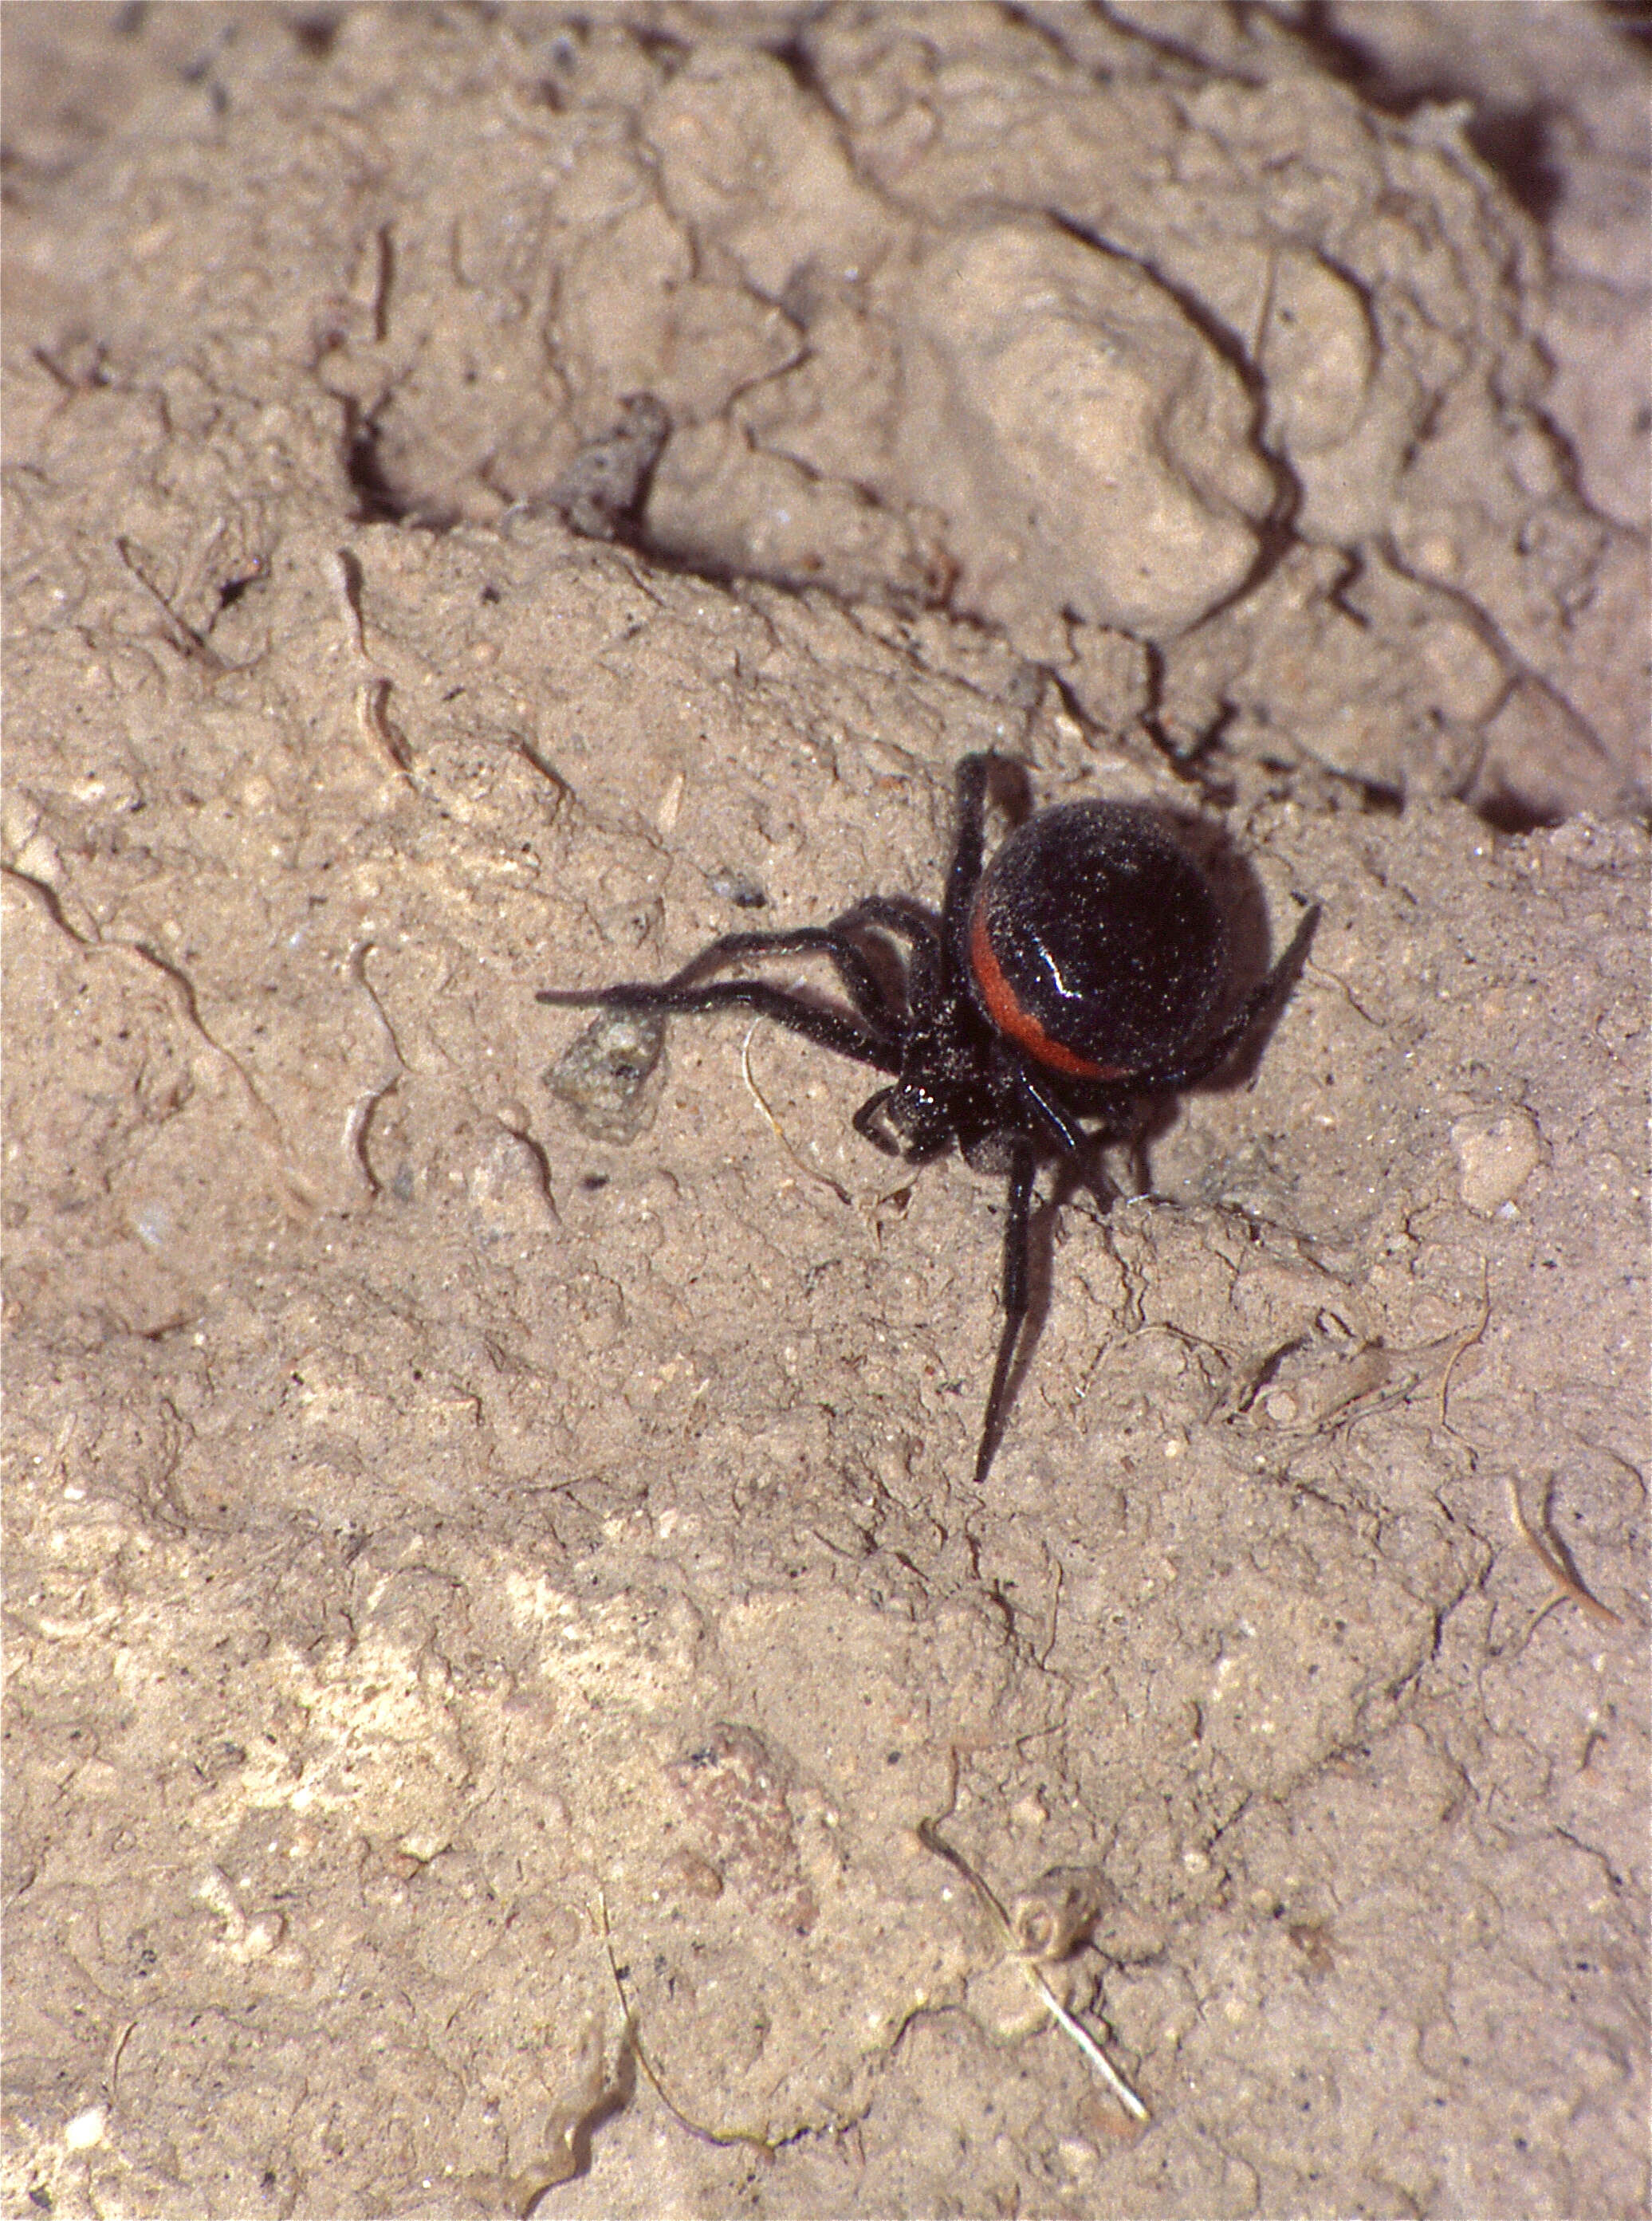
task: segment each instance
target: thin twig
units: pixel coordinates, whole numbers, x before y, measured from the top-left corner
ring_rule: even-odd
[[[1442,1426],[1449,1426],[1447,1406],[1451,1376],[1460,1358],[1483,1337],[1490,1319],[1489,1287],[1489,1267],[1482,1261],[1482,1310],[1477,1323],[1456,1342],[1442,1375],[1439,1395],[1439,1415]]]
[[[1036,1961],[1021,1947],[1003,1905],[981,1874],[940,1835],[934,1821],[920,1820],[916,1832],[925,1848],[948,1864],[969,1883],[1025,1979],[1065,2033],[1074,2042],[1128,2112],[1143,2124],[1151,2118],[1148,2108],[1112,2066],[1096,2042],[1058,1999]]]
[[[1517,1530],[1543,1567],[1562,1595],[1574,1601],[1598,1621],[1619,1626],[1623,1624],[1621,1617],[1591,1593],[1578,1575],[1563,1543],[1549,1534],[1540,1534],[1528,1520],[1521,1498],[1517,1480],[1511,1472],[1505,1482],[1511,1511]]]
[[[853,1197],[838,1181],[808,1163],[794,1148],[756,1082],[752,1069],[750,1054],[754,1035],[765,1021],[759,1017],[749,1029],[742,1048],[742,1069],[745,1085],[785,1152],[802,1174],[829,1189],[844,1205],[853,1205]]]
[[[670,2114],[684,2130],[699,2140],[720,2148],[741,2144],[753,2146],[771,2156],[776,2148],[772,2141],[754,2132],[737,2130],[719,2131],[694,2120],[671,2098],[644,2047],[613,1950],[605,1895],[598,1892],[601,1939],[623,2012],[626,2036],[636,2063]]]

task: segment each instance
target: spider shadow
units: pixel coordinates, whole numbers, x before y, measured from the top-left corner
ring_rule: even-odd
[[[1101,1134],[1082,1155],[1054,1158],[1048,1196],[1036,1203],[1028,1220],[1028,1306],[1017,1336],[1015,1352],[1005,1380],[1003,1410],[1004,1432],[1033,1364],[1054,1298],[1055,1237],[1063,1211],[1080,1190],[1088,1190],[1104,1218],[1125,1192],[1108,1178],[1098,1161],[1101,1148],[1122,1137]]]

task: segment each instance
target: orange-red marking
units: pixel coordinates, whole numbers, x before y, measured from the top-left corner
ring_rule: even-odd
[[[1021,1004],[996,957],[986,925],[985,904],[976,905],[969,946],[970,962],[991,1018],[1001,1030],[1019,1042],[1042,1064],[1072,1076],[1107,1080],[1128,1078],[1128,1068],[1105,1066],[1084,1059],[1052,1037]]]

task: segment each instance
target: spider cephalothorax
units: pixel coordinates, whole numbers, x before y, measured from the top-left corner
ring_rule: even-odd
[[[907,901],[870,896],[826,925],[723,935],[665,982],[541,992],[544,1004],[677,1013],[735,1007],[754,1010],[825,1047],[892,1076],[853,1116],[857,1132],[884,1152],[921,1162],[956,1146],[973,1167],[1009,1179],[1002,1274],[1004,1317],[974,1472],[983,1481],[998,1444],[1014,1355],[1028,1304],[1028,1223],[1038,1155],[1075,1157],[1127,1124],[1131,1098],[1189,1086],[1217,1072],[1239,1046],[1306,944],[1317,912],[1310,909],[1286,954],[1225,1021],[1211,1029],[1229,976],[1228,935],[1211,889],[1193,860],[1146,812],[1130,806],[1090,800],[1053,807],[1028,818],[984,861],[984,810],[991,756],[969,754],[958,766],[958,829],[940,921]],[[710,967],[742,958],[807,950],[828,955],[853,1008],[827,1006],[762,979],[704,979]],[[904,989],[892,993],[860,944],[871,934],[905,948]]]

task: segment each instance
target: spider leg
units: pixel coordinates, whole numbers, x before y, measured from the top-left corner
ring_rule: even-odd
[[[1012,1083],[1018,1103],[1053,1136],[1062,1151],[1068,1155],[1077,1155],[1086,1148],[1090,1138],[1060,1104],[1045,1091],[1023,1066],[1016,1071]]]
[[[985,1482],[999,1442],[1012,1364],[1029,1304],[1028,1258],[1030,1206],[1035,1172],[1035,1154],[1030,1136],[1017,1136],[1010,1179],[1003,1267],[1003,1304],[1004,1318],[987,1399],[973,1479],[978,1486]]]
[[[732,1007],[749,1010],[838,1054],[889,1073],[899,1071],[900,1052],[892,1039],[846,1013],[810,1003],[765,980],[712,981],[697,986],[661,983],[619,983],[604,989],[540,991],[535,999],[555,1007],[599,1007],[666,1013],[693,1013]]]
[[[943,960],[949,979],[962,979],[967,973],[967,942],[973,901],[982,868],[985,801],[988,768],[992,760],[987,754],[966,754],[958,764],[956,789],[958,821],[955,842],[944,897],[942,931]]]
[[[907,999],[909,1010],[915,1015],[925,1015],[933,1006],[938,987],[942,943],[936,925],[930,918],[914,905],[892,898],[872,894],[832,922],[833,931],[857,924],[872,924],[908,943]]]
[[[880,982],[863,953],[842,929],[859,914],[853,910],[823,926],[729,933],[710,943],[666,983],[674,986],[686,984],[715,964],[748,956],[821,949],[829,955],[840,980],[860,1015],[875,1031],[892,1035],[898,1026]]]
[[[898,1157],[900,1151],[898,1143],[892,1136],[875,1124],[875,1121],[895,1091],[892,1086],[879,1090],[860,1106],[852,1117],[852,1123],[857,1133],[884,1154]]]
[[[838,928],[861,922],[875,923],[907,940],[915,949],[927,948],[932,954],[940,945],[936,927],[931,917],[913,902],[875,894],[866,897],[831,923]]]
[[[1173,1068],[1129,1073],[1122,1086],[1132,1092],[1177,1090],[1197,1083],[1217,1070],[1243,1040],[1263,1010],[1270,1004],[1305,951],[1319,917],[1319,905],[1309,909],[1287,948],[1261,984],[1248,996],[1230,1023],[1191,1060]]]

